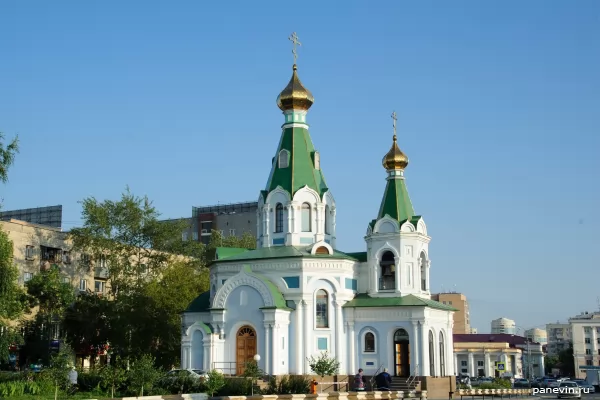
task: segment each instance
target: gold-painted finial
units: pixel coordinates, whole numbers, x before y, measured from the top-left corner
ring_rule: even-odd
[[[311,92],[303,86],[298,76],[296,63],[297,59],[297,51],[296,46],[302,46],[295,31],[293,32],[288,39],[293,43],[293,48],[292,52],[294,56],[293,74],[287,86],[279,95],[277,99],[277,105],[282,111],[295,110],[307,111],[311,107],[314,102],[314,98]]]
[[[393,120],[393,143],[391,148],[387,154],[383,157],[382,164],[386,170],[404,170],[409,162],[408,158],[399,148],[397,144],[397,129],[396,125],[397,121],[397,115],[395,111],[390,115]]]
[[[296,46],[299,46],[303,45],[301,44],[297,35],[296,32],[293,32],[288,39],[293,42],[293,47],[292,51],[294,59],[294,66],[296,65],[297,61],[297,56],[298,58]]]

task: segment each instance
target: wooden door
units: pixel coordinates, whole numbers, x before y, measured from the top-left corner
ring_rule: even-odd
[[[395,360],[395,376],[404,377],[410,377],[410,365],[409,344],[405,342],[394,342]]]
[[[252,327],[244,326],[238,330],[236,348],[236,357],[237,375],[243,375],[245,363],[253,361],[253,357],[257,354],[256,337],[256,333]]]

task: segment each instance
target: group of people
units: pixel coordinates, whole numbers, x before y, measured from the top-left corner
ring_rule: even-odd
[[[387,368],[384,368],[382,372],[375,376],[375,389],[381,391],[390,391],[390,386],[392,382],[391,376],[388,372]],[[357,374],[355,375],[354,384],[356,391],[364,391],[366,388],[366,380],[363,369],[359,369]]]

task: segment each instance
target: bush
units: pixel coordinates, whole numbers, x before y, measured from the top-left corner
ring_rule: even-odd
[[[78,372],[77,380],[79,387],[79,391],[85,392],[98,391],[101,381],[101,377],[99,369],[92,369],[84,372]]]
[[[194,378],[185,373],[180,373],[174,376],[163,376],[157,383],[157,387],[163,390],[168,394],[174,394],[200,393],[205,391],[205,387],[200,379]]]
[[[266,390],[266,394],[310,394],[310,390],[311,380],[309,377],[301,375],[285,375],[277,382],[276,378],[272,377]]]
[[[216,392],[216,396],[246,396],[252,394],[252,383],[250,379],[244,378],[225,378],[225,385],[221,389]]]

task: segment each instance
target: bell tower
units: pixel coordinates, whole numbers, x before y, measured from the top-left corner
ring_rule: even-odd
[[[314,147],[307,122],[307,114],[314,101],[313,95],[300,81],[297,70],[297,46],[302,45],[295,32],[288,38],[293,44],[294,60],[292,78],[277,98],[277,104],[284,116],[281,135],[276,153],[272,160],[271,170],[265,190],[260,192],[257,220],[257,248],[280,246],[309,246],[330,251],[335,247],[335,223],[336,209],[333,197],[326,183],[321,167],[321,155]]]
[[[371,296],[384,297],[396,297],[411,294],[430,299],[428,246],[430,240],[422,217],[415,214],[406,186],[404,172],[409,162],[408,157],[398,148],[396,131],[397,115],[394,111],[392,115],[393,125],[393,142],[390,149],[381,162],[387,173],[387,182],[377,218],[371,221],[368,227],[366,236],[368,269],[369,267],[368,292]]]

